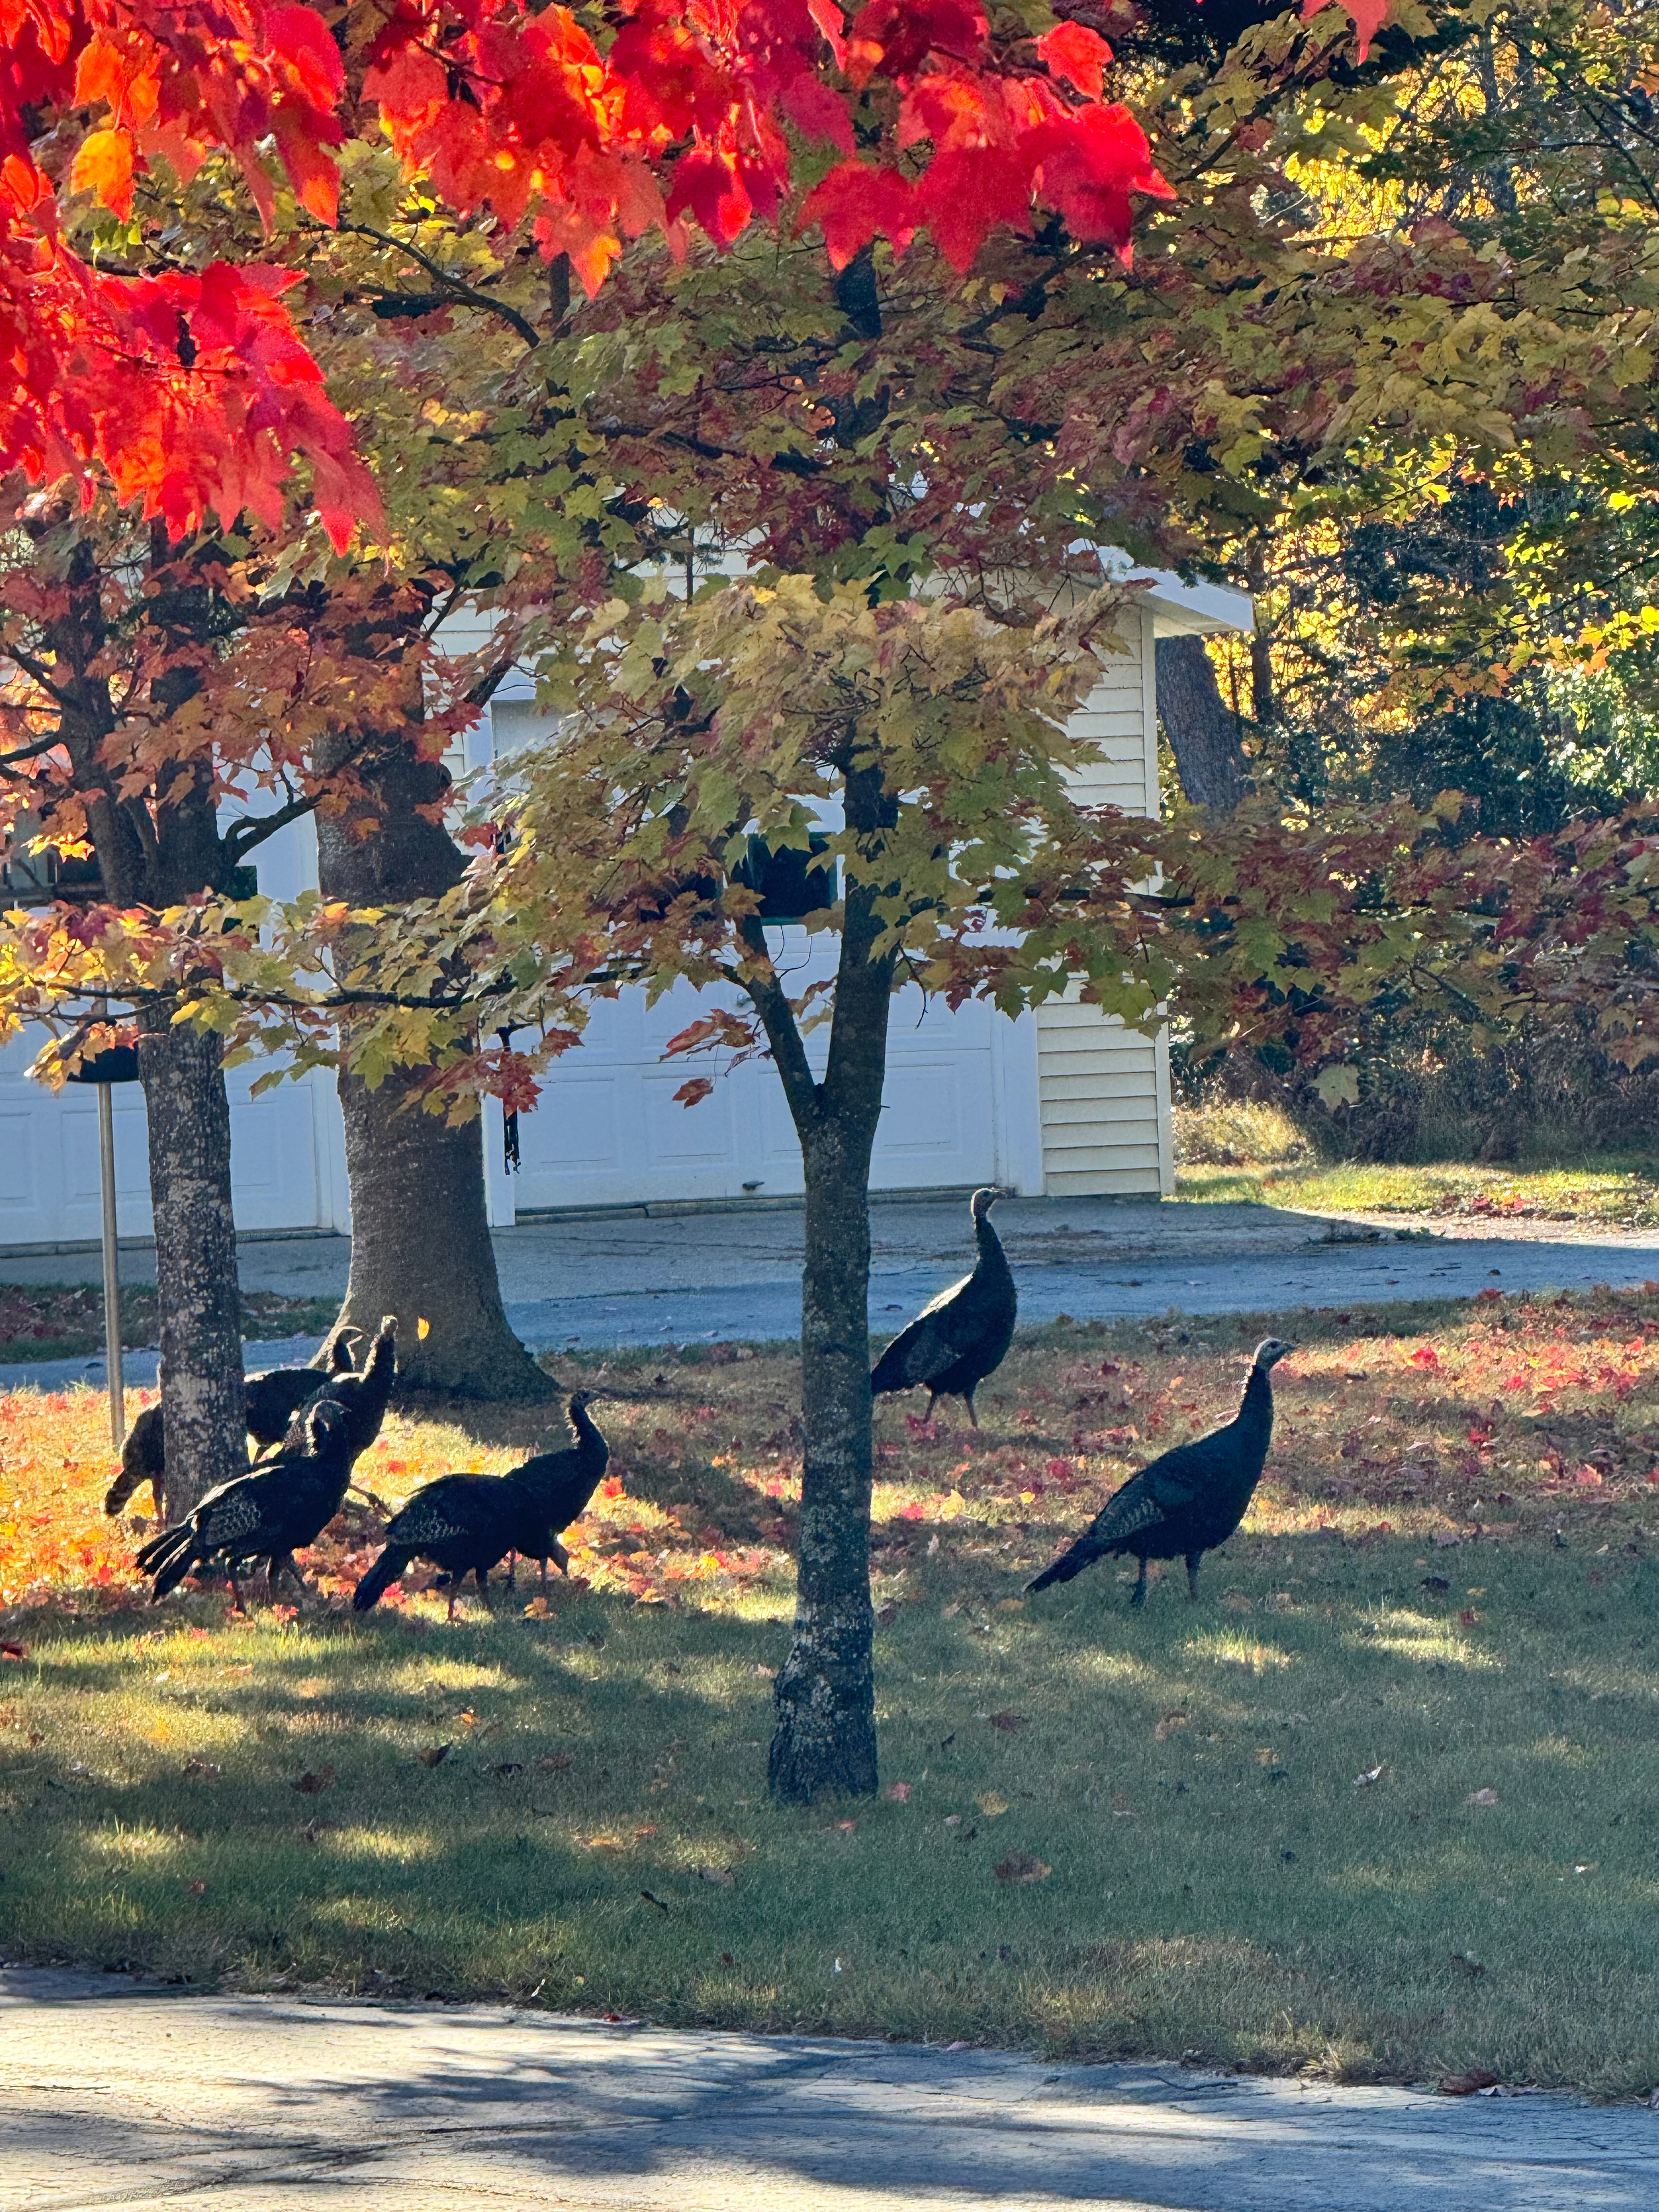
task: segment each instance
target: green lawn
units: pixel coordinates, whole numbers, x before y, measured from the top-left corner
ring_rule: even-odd
[[[1424,1554],[1386,1540],[1363,1552],[1310,1542],[1237,1544],[1195,1611],[1170,1580],[1137,1620],[1111,1573],[1024,1604],[995,1558],[938,1556],[878,1644],[884,1781],[908,1796],[803,1814],[774,1811],[763,1790],[769,1680],[786,1644],[780,1603],[721,1617],[578,1596],[546,1620],[331,1620],[223,1629],[217,1601],[199,1599],[155,1641],[142,1621],[49,1630],[5,1680],[0,1928],[9,1955],[134,1965],[182,1979],[527,1999],[688,2023],[1012,2042],[1060,2054],[1158,2053],[1409,2079],[1480,2063],[1510,2079],[1642,2093],[1659,2080],[1659,1748],[1655,1729],[1654,1569],[1528,1545]]]
[[[1391,1214],[1502,1219],[1533,1218],[1589,1226],[1644,1228],[1659,1227],[1659,1170],[1651,1160],[1610,1159],[1580,1166],[1487,1167],[1466,1164],[1327,1165],[1315,1161],[1182,1165],[1177,1175],[1177,1197],[1197,1201],[1255,1201],[1323,1213]]]
[[[1225,1411],[1253,1322],[1061,1327],[1023,1340],[982,1397],[983,1430],[917,1427],[884,1404],[874,1534],[884,1791],[878,1801],[780,1811],[764,1793],[772,1679],[788,1639],[793,1364],[776,1354],[653,1359],[613,1376],[617,1474],[571,1547],[586,1584],[444,1620],[434,1596],[362,1620],[341,1609],[367,1540],[354,1522],[312,1559],[336,1609],[232,1621],[214,1592],[153,1611],[134,1602],[118,1530],[97,1548],[99,1401],[91,1394],[0,1401],[0,1570],[30,1593],[0,1618],[23,1656],[0,1658],[0,1956],[134,1966],[190,1983],[511,1999],[675,2022],[995,2042],[1073,2056],[1154,2055],[1408,2081],[1483,2066],[1506,2080],[1644,2095],[1659,2081],[1659,1297],[1584,1299],[1292,1318],[1270,1474],[1243,1533],[1206,1565],[1196,1608],[1174,1574],[1132,1615],[1125,1569],[1024,1600],[1022,1582],[1135,1462]],[[369,1479],[393,1497],[439,1464],[504,1463],[522,1447],[486,1408],[473,1434],[398,1417]]]

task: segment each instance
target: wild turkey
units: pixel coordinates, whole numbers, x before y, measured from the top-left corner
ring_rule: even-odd
[[[137,1555],[140,1570],[155,1579],[151,1602],[158,1602],[194,1569],[220,1560],[229,1572],[233,1594],[241,1605],[236,1568],[244,1561],[267,1559],[270,1588],[283,1571],[306,1589],[292,1555],[297,1549],[313,1542],[340,1508],[350,1476],[349,1419],[331,1398],[315,1401],[303,1415],[304,1446],[212,1489],[185,1520],[153,1538]]]
[[[384,1316],[363,1370],[335,1377],[329,1384],[328,1398],[339,1404],[346,1415],[350,1459],[354,1463],[378,1437],[396,1376],[396,1317]],[[302,1440],[302,1418],[295,1417],[282,1442],[284,1455],[295,1450]]]
[[[104,1512],[112,1516],[121,1512],[137,1489],[147,1481],[150,1484],[153,1507],[159,1520],[165,1516],[165,1462],[162,1407],[159,1401],[138,1413],[124,1442],[120,1468],[105,1498]]]
[[[928,1419],[941,1395],[963,1397],[972,1425],[978,1427],[973,1396],[979,1384],[1000,1364],[1012,1343],[1018,1312],[1017,1291],[1001,1245],[988,1218],[991,1207],[1004,1193],[992,1186],[974,1192],[970,1209],[978,1246],[978,1261],[972,1273],[939,1295],[885,1347],[872,1375],[872,1394],[880,1395],[922,1386],[929,1389]]]
[[[417,1557],[444,1569],[449,1578],[449,1620],[453,1620],[457,1595],[467,1572],[473,1571],[478,1590],[488,1601],[489,1573],[509,1552],[556,1558],[562,1571],[568,1567],[568,1555],[549,1528],[546,1505],[514,1478],[457,1474],[443,1477],[417,1490],[388,1524],[384,1548],[354,1593],[355,1609],[368,1612]]]
[[[555,1538],[580,1516],[605,1472],[609,1457],[609,1444],[586,1411],[589,1405],[605,1393],[592,1389],[574,1392],[568,1403],[568,1417],[577,1438],[574,1445],[534,1456],[509,1472],[509,1478],[530,1492],[544,1516],[550,1536]],[[555,1557],[563,1571],[567,1564],[562,1547],[551,1542],[545,1550],[520,1544],[513,1548],[539,1560],[544,1589],[548,1556]]]
[[[1269,1337],[1256,1348],[1238,1413],[1231,1422],[1205,1437],[1170,1449],[1140,1470],[1115,1492],[1083,1535],[1026,1586],[1031,1593],[1071,1579],[1095,1560],[1111,1553],[1133,1554],[1140,1563],[1131,1604],[1138,1608],[1146,1600],[1147,1560],[1185,1557],[1190,1598],[1196,1600],[1198,1567],[1203,1553],[1226,1541],[1241,1522],[1265,1465],[1273,1422],[1272,1367],[1295,1346]]]
[[[330,1381],[352,1372],[355,1344],[361,1340],[361,1332],[352,1328],[343,1330],[305,1365],[267,1370],[246,1379],[246,1430],[261,1449],[282,1443],[295,1415],[319,1395],[332,1394]]]
[[[352,1344],[360,1332],[343,1331],[331,1346],[311,1362],[302,1366],[268,1370],[246,1380],[246,1430],[261,1449],[283,1442],[295,1415],[324,1390],[331,1376],[351,1371]],[[162,1412],[160,1401],[139,1413],[124,1443],[121,1467],[105,1498],[104,1511],[112,1516],[121,1512],[137,1489],[148,1480],[158,1519],[165,1515],[165,1458]]]

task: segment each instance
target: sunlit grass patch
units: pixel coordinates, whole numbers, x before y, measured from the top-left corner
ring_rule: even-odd
[[[1323,1163],[1269,1142],[1260,1151],[1227,1150],[1201,1141],[1177,1169],[1177,1195],[1183,1200],[1218,1202],[1259,1202],[1322,1213],[1512,1220],[1528,1218],[1609,1227],[1648,1228],[1659,1224],[1659,1161],[1617,1158],[1573,1166],[1527,1165],[1483,1166],[1468,1163],[1398,1164]]]

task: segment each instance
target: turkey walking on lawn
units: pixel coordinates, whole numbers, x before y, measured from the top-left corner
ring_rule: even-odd
[[[454,1619],[456,1598],[467,1571],[473,1571],[479,1592],[488,1601],[489,1572],[511,1551],[533,1557],[554,1556],[562,1571],[568,1571],[568,1555],[548,1524],[548,1508],[525,1486],[513,1478],[459,1474],[441,1478],[416,1491],[387,1525],[384,1550],[357,1586],[352,1603],[358,1612],[368,1611],[415,1559],[425,1559],[444,1570],[449,1577],[449,1620]]]
[[[587,1413],[588,1405],[605,1393],[594,1389],[574,1392],[568,1403],[568,1415],[577,1440],[573,1446],[533,1456],[509,1472],[509,1478],[532,1494],[553,1540],[581,1515],[606,1470],[610,1451],[605,1439]],[[544,1589],[548,1556],[556,1557],[562,1571],[566,1566],[562,1547],[552,1541],[545,1549],[519,1544],[514,1549],[539,1560]]]
[[[1026,1586],[1031,1593],[1071,1579],[1096,1560],[1112,1553],[1137,1556],[1140,1568],[1130,1603],[1138,1607],[1146,1601],[1147,1560],[1185,1558],[1190,1596],[1196,1600],[1198,1567],[1204,1553],[1226,1541],[1241,1522],[1264,1467],[1273,1420],[1270,1369],[1295,1346],[1271,1337],[1258,1345],[1237,1418],[1228,1425],[1197,1441],[1174,1447],[1143,1468],[1115,1492],[1084,1534]]]
[[[360,1333],[348,1329],[336,1338],[325,1363],[323,1352],[304,1365],[269,1370],[248,1378],[245,1383],[246,1429],[257,1445],[264,1449],[282,1442],[295,1414],[329,1388],[331,1377],[351,1371],[353,1344]],[[162,1407],[159,1401],[138,1413],[123,1446],[121,1467],[104,1500],[104,1511],[112,1516],[120,1513],[137,1489],[149,1481],[157,1518],[164,1518],[166,1476]]]
[[[194,1569],[217,1562],[227,1567],[237,1606],[242,1604],[236,1571],[243,1562],[267,1559],[270,1587],[283,1571],[307,1590],[292,1553],[314,1541],[337,1512],[349,1480],[351,1460],[348,1416],[333,1399],[314,1402],[304,1413],[303,1446],[211,1490],[185,1520],[153,1538],[137,1555],[140,1570],[154,1577],[153,1602],[159,1601]]]
[[[1018,1306],[1012,1277],[988,1212],[1003,1191],[990,1186],[974,1192],[970,1207],[978,1247],[978,1261],[972,1273],[936,1297],[884,1349],[872,1375],[872,1395],[879,1395],[921,1386],[929,1389],[928,1419],[940,1395],[962,1396],[973,1426],[978,1426],[973,1396],[979,1384],[1002,1363],[1012,1342]]]

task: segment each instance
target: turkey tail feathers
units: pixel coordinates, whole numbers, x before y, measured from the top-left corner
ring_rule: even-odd
[[[1066,1582],[1073,1578],[1101,1554],[1086,1539],[1073,1545],[1025,1585],[1028,1594],[1040,1591],[1054,1584]]]
[[[158,1559],[153,1570],[155,1577],[151,1602],[158,1602],[181,1582],[197,1563],[197,1553],[191,1530],[181,1531],[181,1539],[163,1559]]]
[[[166,1564],[178,1549],[189,1547],[193,1534],[189,1523],[163,1528],[149,1540],[136,1554],[136,1563],[141,1571],[148,1575]]]
[[[363,1612],[372,1609],[386,1589],[398,1580],[414,1556],[412,1552],[388,1545],[357,1585],[353,1598],[354,1610]]]

